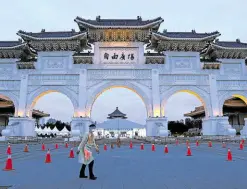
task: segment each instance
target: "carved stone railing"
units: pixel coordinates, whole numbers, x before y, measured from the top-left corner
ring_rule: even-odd
[[[144,63],[149,64],[165,64],[165,56],[163,55],[148,55],[144,56],[146,57],[146,62]]]
[[[17,62],[17,68],[20,69],[35,69],[35,62]]]
[[[222,62],[201,62],[202,64],[202,69],[220,69],[221,63]]]
[[[93,56],[73,56],[74,64],[93,64]]]

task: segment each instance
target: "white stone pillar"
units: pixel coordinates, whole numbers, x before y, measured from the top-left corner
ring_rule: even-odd
[[[26,74],[21,76],[20,89],[19,104],[18,111],[17,115],[21,117],[25,117],[27,115],[26,108],[27,95],[28,81],[28,75]],[[31,114],[30,117],[32,116]]]
[[[159,73],[157,69],[153,69],[152,72],[152,103],[153,113],[153,117],[160,117],[161,115],[160,98],[159,80]]]
[[[79,94],[78,98],[80,99],[78,99],[79,105],[78,110],[76,110],[76,116],[80,117],[84,117],[88,116],[86,114],[86,106],[87,90],[87,71],[86,69],[82,69],[81,71],[80,69],[79,84]]]
[[[82,69],[81,71],[80,69],[79,84],[78,108],[79,109],[75,110],[75,116],[76,117],[72,118],[71,127],[71,132],[72,136],[83,136],[84,134],[85,133],[89,131],[89,126],[92,122],[88,115],[87,114],[86,109],[87,91],[87,71],[86,69]]]
[[[209,75],[209,79],[210,95],[211,107],[207,107],[209,112],[208,113],[208,114],[210,117],[215,116],[224,116],[222,115],[221,115],[221,111],[219,106],[219,102],[217,89],[217,85],[216,76],[214,75]],[[209,110],[212,109],[212,111]]]
[[[168,136],[169,133],[168,128],[168,122],[167,118],[163,117],[164,118],[148,118],[146,121],[146,136]]]
[[[247,138],[247,118],[244,118],[244,120],[245,124],[243,128],[240,132],[241,136],[245,138]]]

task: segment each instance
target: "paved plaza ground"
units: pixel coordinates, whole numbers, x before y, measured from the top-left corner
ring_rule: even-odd
[[[81,166],[77,161],[77,157],[73,159],[68,158],[70,148],[65,148],[63,143],[59,145],[59,149],[55,149],[55,144],[50,144],[46,145],[51,149],[52,160],[51,164],[44,164],[46,152],[41,151],[41,145],[39,144],[29,146],[30,153],[23,153],[24,144],[13,144],[12,147],[14,171],[0,171],[0,185],[18,189],[98,189],[210,189],[246,189],[247,185],[246,173],[247,165],[247,149],[240,151],[237,144],[228,144],[232,151],[233,155],[233,162],[226,161],[227,153],[227,148],[222,148],[220,143],[213,143],[213,147],[209,148],[206,144],[202,144],[198,147],[191,143],[192,154],[191,158],[186,156],[186,144],[180,144],[177,146],[169,144],[169,154],[164,154],[164,146],[160,145],[156,145],[156,152],[151,152],[151,145],[145,144],[145,150],[141,152],[139,144],[135,144],[132,150],[126,145],[119,148],[104,150],[102,144],[100,147],[101,151],[100,154],[96,154],[95,167],[95,175],[99,178],[95,181],[78,178],[79,171]],[[6,152],[6,144],[0,144],[0,167],[5,168]]]

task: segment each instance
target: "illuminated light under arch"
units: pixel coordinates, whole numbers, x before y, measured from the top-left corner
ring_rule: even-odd
[[[242,100],[243,102],[244,100],[244,102],[247,106],[247,98],[246,97],[242,95],[235,94],[231,96],[236,97]]]
[[[184,92],[192,95],[196,97],[202,104],[205,110],[205,115],[207,118],[208,114],[207,107],[205,102],[201,96],[197,93],[191,90],[177,90],[176,92],[169,96],[169,98],[167,100],[172,96],[175,94],[182,92]],[[164,106],[161,110],[162,117],[163,116],[165,116],[165,112],[167,112],[165,110],[166,106]]]
[[[116,88],[124,88],[129,90],[133,92],[139,97],[140,97],[146,108],[146,114],[148,118],[148,109],[147,105],[144,100],[142,96],[140,94],[139,95],[137,91],[132,88],[127,86],[117,85],[116,86],[112,86],[104,88],[102,91],[97,94],[93,100],[92,105],[91,105],[89,110],[86,116],[89,117],[91,117],[91,114],[92,108],[94,104],[98,97],[104,93],[105,92],[111,89]]]
[[[235,97],[241,99],[247,106],[247,97],[244,96],[239,94],[234,94],[230,95],[230,97],[224,99],[226,100],[221,101],[220,106],[220,116],[221,116],[225,115],[223,113],[223,108],[225,101],[232,98],[233,97]]]
[[[73,108],[75,109],[75,107],[74,107],[72,102],[71,101],[69,97],[67,97],[68,96],[56,90],[48,90],[46,91],[45,91],[41,93],[37,96],[36,96],[32,102],[32,103],[28,112],[27,111],[27,116],[30,117],[32,117],[32,111],[34,107],[39,100],[39,99],[48,94],[55,93],[57,93],[62,94],[68,98],[72,104]],[[75,118],[76,112],[75,110],[73,116],[74,116]]]

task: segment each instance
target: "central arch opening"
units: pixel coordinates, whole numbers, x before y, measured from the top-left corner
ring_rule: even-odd
[[[135,91],[131,89],[125,87],[119,86],[114,86],[103,90],[102,92],[98,94],[94,100],[91,110],[91,116],[92,120],[96,121],[97,123],[98,134],[108,138],[120,136],[118,137],[133,137],[135,134],[140,136],[145,134],[145,127],[147,115],[147,108],[142,97]],[[124,116],[116,116],[116,111],[126,115]],[[114,115],[108,115],[113,114]]]
[[[208,116],[207,109],[206,105],[204,101],[196,92],[189,90],[179,90],[170,96],[167,101],[165,107],[165,116],[167,116],[169,121],[168,122],[168,128],[171,132],[173,134],[189,134],[190,132],[194,135],[199,135],[202,128],[202,119],[207,116]]]

